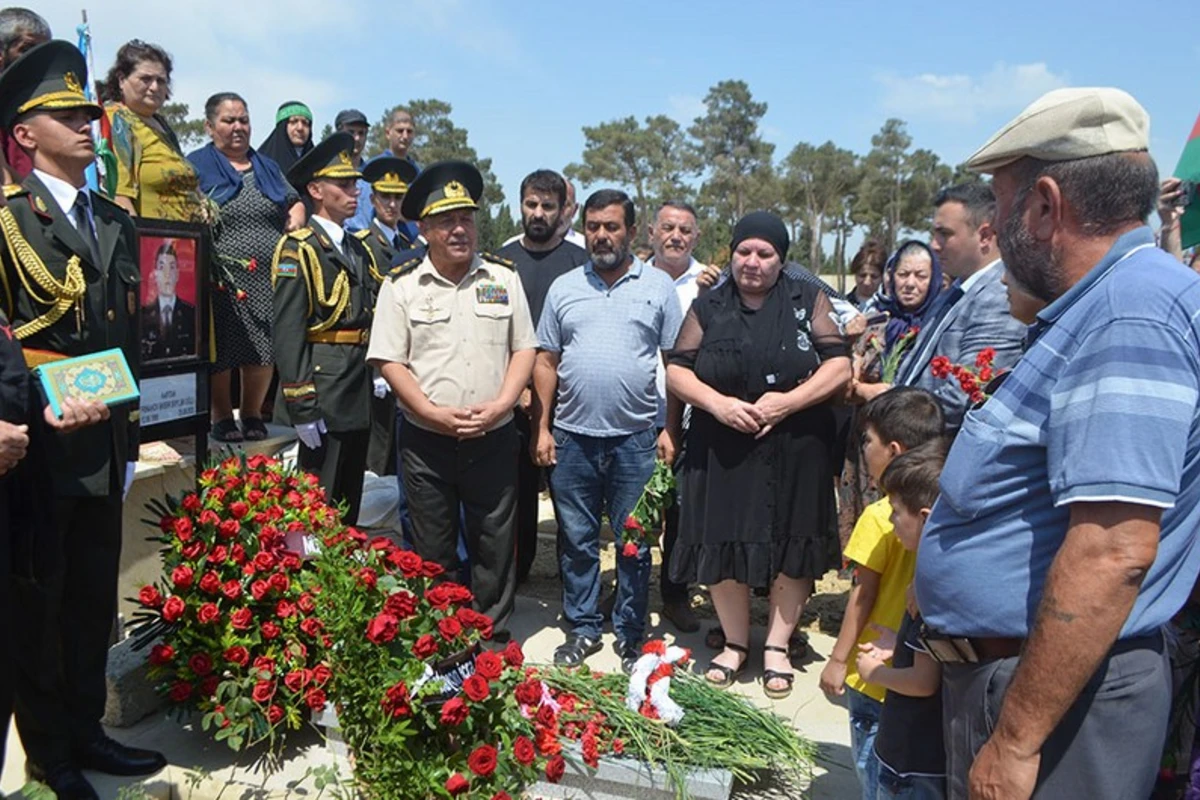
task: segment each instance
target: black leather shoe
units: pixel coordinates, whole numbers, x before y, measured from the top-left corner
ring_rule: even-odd
[[[594,639],[581,635],[571,634],[564,643],[555,650],[553,658],[555,666],[575,667],[581,665],[587,657],[600,651],[602,646],[599,639]]]
[[[617,651],[621,659],[621,665],[622,671],[626,674],[631,674],[637,662],[642,655],[641,645],[633,642],[618,642],[617,647]]]
[[[699,631],[700,623],[691,607],[690,602],[685,598],[663,601],[662,616],[671,622],[681,633],[693,633]]]
[[[77,748],[75,752],[75,761],[80,768],[93,770],[111,775],[126,776],[137,776],[151,774],[159,771],[167,765],[167,759],[159,752],[134,748],[125,746],[106,736],[102,736]]]
[[[66,762],[44,769],[31,762],[27,762],[26,771],[30,779],[44,784],[52,790],[59,800],[99,800],[98,793],[75,766]]]

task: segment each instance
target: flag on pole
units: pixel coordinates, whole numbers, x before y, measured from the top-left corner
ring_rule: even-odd
[[[1191,200],[1181,218],[1181,227],[1182,245],[1185,249],[1200,244],[1200,194],[1198,190],[1200,183],[1200,116],[1198,116],[1184,149],[1183,153],[1175,170],[1174,175],[1186,183],[1198,184],[1191,187]]]
[[[117,171],[116,158],[111,147],[111,124],[106,110],[93,125],[93,137],[96,143],[96,161],[89,165],[85,173],[88,186],[94,190],[101,191],[100,181],[103,180],[103,193],[114,198],[117,179]],[[89,100],[95,100],[96,94],[93,88],[96,82],[95,64],[90,30],[86,9],[82,13],[82,24],[77,27],[77,47],[83,55],[89,66],[90,79],[84,89],[84,93]]]

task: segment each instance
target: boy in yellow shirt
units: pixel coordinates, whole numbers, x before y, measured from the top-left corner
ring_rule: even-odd
[[[838,637],[819,682],[827,696],[845,696],[850,717],[851,743],[864,800],[875,800],[878,770],[874,752],[874,740],[886,689],[863,681],[853,664],[859,645],[875,640],[878,628],[898,629],[904,613],[906,592],[914,577],[916,554],[905,549],[894,533],[891,521],[892,509],[886,497],[863,510],[844,552],[845,558],[856,565],[855,579]],[[897,387],[877,396],[861,408],[860,424],[863,434],[862,455],[871,479],[878,483],[883,472],[898,454],[944,436],[944,417],[936,398],[926,391],[909,387]]]

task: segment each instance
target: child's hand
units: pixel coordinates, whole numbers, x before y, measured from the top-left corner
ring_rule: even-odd
[[[920,613],[915,591],[915,584],[911,583],[906,592],[906,609],[913,618],[919,617]]]
[[[845,689],[845,681],[848,667],[846,661],[840,661],[831,656],[821,673],[819,683],[821,690],[828,696],[843,696]]]
[[[892,656],[891,650],[884,650],[871,643],[867,643],[859,646],[859,653],[856,660],[856,667],[860,676],[867,682],[874,682],[874,674],[877,669],[886,665],[886,661]]]
[[[897,632],[890,628],[872,622],[870,626],[877,634],[877,638],[871,643],[876,649],[886,651],[885,659],[890,659],[896,647],[897,641]]]

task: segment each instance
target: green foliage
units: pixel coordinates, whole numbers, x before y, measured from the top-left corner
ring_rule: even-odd
[[[886,121],[878,134],[872,137],[872,148],[863,161],[864,173],[854,211],[854,220],[867,227],[871,235],[877,236],[891,251],[904,231],[928,231],[932,220],[932,202],[938,190],[950,182],[954,172],[931,151],[922,149],[911,150],[912,140],[902,120],[893,118]]]
[[[779,194],[772,164],[774,145],[763,140],[758,126],[767,109],[767,103],[754,101],[748,85],[741,80],[725,80],[712,87],[705,98],[706,113],[695,120],[689,131],[696,143],[696,150],[706,169],[707,180],[701,193],[701,203],[715,211],[717,217],[733,222],[752,209],[772,207]]]
[[[523,232],[520,223],[514,219],[511,209],[507,203],[503,203],[496,210],[485,208],[480,210],[477,215],[477,222],[479,241],[479,249],[484,252],[495,252],[503,246],[504,242],[513,236]]]
[[[185,153],[204,145],[208,138],[204,127],[205,123],[203,117],[194,119],[188,118],[189,107],[186,103],[178,102],[170,102],[164,104],[159,111],[159,115],[165,119],[178,138],[181,148]]]

